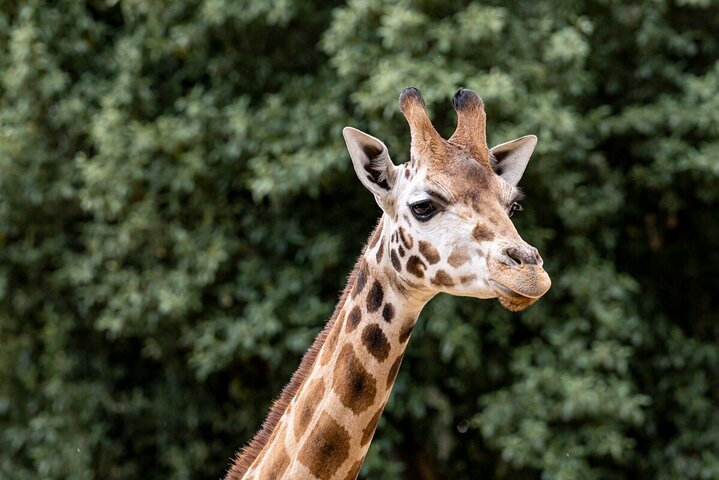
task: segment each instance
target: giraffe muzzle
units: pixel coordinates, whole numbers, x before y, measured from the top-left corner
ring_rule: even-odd
[[[495,288],[502,304],[511,310],[520,310],[525,308],[545,294],[551,286],[551,279],[542,266],[541,258],[538,254],[527,255],[533,261],[518,261],[520,256],[516,251],[509,251],[509,262],[504,256],[497,258],[493,256],[488,259],[488,268],[490,275],[490,282]]]

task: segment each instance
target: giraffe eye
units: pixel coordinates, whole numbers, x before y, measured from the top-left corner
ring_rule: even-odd
[[[421,221],[426,221],[430,219],[435,214],[437,210],[433,203],[427,200],[425,200],[412,204],[410,207],[414,217]]]
[[[521,204],[517,202],[513,202],[509,209],[509,217],[512,217],[515,212],[520,212],[524,210],[524,209]]]

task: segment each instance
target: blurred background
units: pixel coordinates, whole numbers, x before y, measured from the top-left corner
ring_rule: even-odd
[[[402,87],[419,86],[440,134],[450,136],[456,121],[449,99],[460,85],[476,90],[486,101],[490,145],[534,132],[541,140],[521,184],[528,197],[515,223],[525,239],[540,249],[555,286],[528,311],[511,315],[496,302],[438,296],[423,312],[360,479],[717,479],[719,472],[719,7],[712,0],[557,0],[553,1],[381,0],[324,1],[299,0],[0,1],[0,479],[220,479],[234,452],[256,432],[270,405],[329,316],[350,269],[380,213],[372,197],[357,181],[339,132],[349,124],[384,139],[396,163],[408,160],[408,129],[396,105]]]

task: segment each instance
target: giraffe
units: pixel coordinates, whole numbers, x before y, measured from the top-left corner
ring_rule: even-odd
[[[363,185],[372,193],[383,213],[357,262],[330,320],[319,334],[252,441],[238,452],[225,480],[270,479],[352,480],[356,479],[393,386],[413,328],[424,305],[439,292],[485,299],[495,298],[510,311],[522,311],[547,292],[551,284],[538,251],[521,238],[509,217],[521,209],[517,184],[538,141],[534,135],[525,136],[488,149],[486,138],[486,117],[482,99],[470,89],[459,88],[451,101],[458,115],[457,129],[448,140],[443,139],[431,124],[420,91],[410,86],[400,94],[400,109],[409,124],[411,139],[411,161],[395,167],[384,144],[379,139],[348,126],[342,131],[356,173]]]

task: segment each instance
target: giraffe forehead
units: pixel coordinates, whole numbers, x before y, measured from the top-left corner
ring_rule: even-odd
[[[493,195],[495,192],[495,174],[485,166],[472,159],[464,159],[459,161],[449,162],[446,167],[436,172],[428,172],[428,177],[433,184],[440,185],[449,192],[457,201],[461,201],[469,197],[471,198],[480,195]]]
[[[410,179],[408,198],[410,204],[425,198],[427,194],[435,193],[452,203],[463,203],[471,206],[476,209],[482,203],[497,203],[498,199],[510,196],[514,193],[509,185],[504,185],[490,168],[467,155],[447,158],[444,163],[434,162],[429,164],[418,170],[417,174]],[[505,193],[503,187],[510,187]]]

